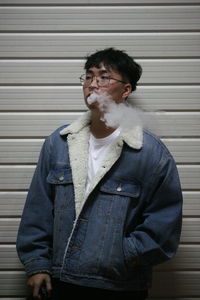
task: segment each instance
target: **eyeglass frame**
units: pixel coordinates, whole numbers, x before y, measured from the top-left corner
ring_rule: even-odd
[[[122,80],[117,79],[112,77],[108,77],[104,75],[98,76],[91,75],[91,82],[87,85],[89,86],[93,81],[95,77],[96,79],[96,81],[99,87],[105,87],[110,85],[110,80],[115,80],[122,83],[126,84],[128,83]],[[108,81],[108,84],[104,86],[105,85],[101,86],[103,85],[99,85],[97,78],[102,77],[104,77],[102,76],[107,77]],[[86,76],[88,74],[83,73],[85,74],[83,74],[79,77],[81,85],[83,86],[85,85],[85,81],[82,77],[82,76]]]

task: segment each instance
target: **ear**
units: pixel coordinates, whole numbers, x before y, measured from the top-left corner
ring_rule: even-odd
[[[126,99],[132,91],[132,87],[130,83],[126,83],[125,85],[124,83],[124,91],[122,97],[124,99]]]

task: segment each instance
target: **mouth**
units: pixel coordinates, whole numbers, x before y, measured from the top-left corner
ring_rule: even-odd
[[[96,91],[97,90],[92,90],[94,91],[90,91],[87,95],[86,98],[87,96],[87,98],[93,94],[98,95],[102,94],[101,93]]]
[[[95,102],[98,101],[98,97],[99,95],[97,93],[93,92],[91,93],[87,96],[87,103],[90,105]]]
[[[86,96],[86,100],[87,99],[94,93],[92,91],[90,94],[89,92]]]

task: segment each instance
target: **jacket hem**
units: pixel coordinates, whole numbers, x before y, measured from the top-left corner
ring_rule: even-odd
[[[63,274],[61,272],[60,280],[64,282],[83,286],[110,290],[123,291],[129,290],[136,291],[140,291],[149,289],[151,286],[151,282],[146,282],[148,281],[142,280],[120,281],[103,278],[96,278],[92,276],[88,276],[84,275],[84,276],[79,275]]]

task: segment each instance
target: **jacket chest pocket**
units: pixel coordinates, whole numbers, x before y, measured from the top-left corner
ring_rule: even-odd
[[[74,198],[73,184],[72,179],[72,175],[71,168],[58,166],[53,169],[51,169],[47,177],[47,182],[51,184],[53,188],[54,194],[54,211],[63,211],[71,205],[73,204]]]
[[[136,206],[139,197],[141,193],[141,185],[136,182],[128,180],[123,179],[123,180],[116,178],[107,180],[101,185],[100,190],[100,197],[98,203],[98,213],[102,215],[110,215],[110,217],[119,217],[123,218],[123,215],[126,214],[128,206],[131,205],[132,207]]]
[[[58,167],[54,169],[51,169],[47,177],[47,182],[51,184],[59,185],[68,184],[72,183],[72,175],[71,168],[59,167]]]

